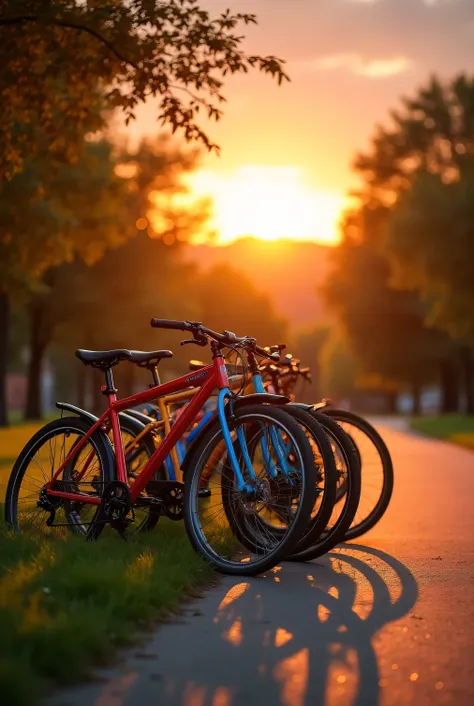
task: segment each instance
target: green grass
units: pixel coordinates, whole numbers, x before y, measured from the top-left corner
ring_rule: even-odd
[[[411,425],[412,429],[418,432],[437,438],[452,442],[465,447],[474,449],[474,416],[460,415],[447,415],[443,416],[423,417],[412,420]]]
[[[158,528],[148,535],[130,538],[126,543],[117,536],[105,536],[97,542],[88,544],[76,536],[46,538],[41,536],[13,536],[2,522],[0,530],[0,686],[1,702],[10,706],[32,706],[50,684],[71,683],[85,676],[92,665],[110,659],[116,647],[131,642],[139,629],[177,609],[181,599],[211,578],[212,570],[193,552],[181,524],[160,520]],[[14,459],[38,425],[26,425],[0,431],[0,482],[3,494]]]

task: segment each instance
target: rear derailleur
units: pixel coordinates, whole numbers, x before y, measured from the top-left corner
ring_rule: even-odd
[[[40,492],[39,497],[37,503],[37,507],[42,509],[50,513],[50,514],[46,521],[46,525],[49,527],[53,527],[57,509],[61,505],[62,501],[61,498],[53,496],[48,496],[47,492],[46,487],[43,487]]]

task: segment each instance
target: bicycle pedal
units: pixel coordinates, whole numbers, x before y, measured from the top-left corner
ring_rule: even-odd
[[[207,489],[200,489],[197,494],[198,498],[207,498],[211,497],[211,490]]]

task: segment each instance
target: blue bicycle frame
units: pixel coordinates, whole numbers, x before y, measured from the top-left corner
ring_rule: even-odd
[[[220,391],[217,403],[217,411],[227,449],[238,480],[239,491],[246,486],[242,476],[227,423],[225,412],[225,399],[233,394],[226,388]],[[186,438],[179,441],[176,447],[179,464],[183,462],[188,447],[191,443],[205,428],[215,415],[215,410],[209,409],[197,425],[193,428]],[[280,468],[284,475],[288,476],[291,469],[287,455],[288,449],[276,430],[272,428],[270,432],[270,437],[278,458]],[[249,455],[243,429],[239,426],[236,431],[245,466],[251,479],[255,479],[256,475]],[[278,470],[272,458],[268,448],[267,440],[264,435],[260,441],[260,445],[269,476],[275,478],[278,474]],[[254,373],[252,377],[253,388],[256,393],[266,393],[261,374]],[[177,480],[171,456],[167,456],[165,463],[169,480]],[[160,419],[159,411],[155,408],[157,415],[156,419]]]
[[[181,464],[183,460],[186,452],[187,446],[200,434],[215,415],[215,410],[209,410],[188,435],[185,441],[180,441],[180,452],[178,457]],[[279,464],[284,475],[288,475],[291,469],[287,459],[287,449],[282,439],[280,438],[275,429],[271,429],[270,432],[272,443],[277,453]],[[277,477],[278,470],[270,454],[265,436],[260,442],[264,459],[267,466],[269,475],[272,477]],[[240,426],[237,430],[237,434],[243,455],[245,464],[251,476],[255,476],[245,441],[243,429]],[[266,393],[262,377],[259,373],[255,373],[252,377],[253,388],[256,393]],[[220,419],[222,428],[228,429],[223,418]],[[174,471],[170,458],[169,462],[174,477]]]

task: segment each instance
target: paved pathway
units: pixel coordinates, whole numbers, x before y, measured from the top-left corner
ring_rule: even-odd
[[[470,706],[474,705],[474,453],[456,447],[407,434],[394,427],[381,429],[394,458],[396,482],[392,503],[382,522],[358,542],[341,548],[321,560],[306,564],[284,564],[261,578],[244,581],[227,577],[203,599],[185,607],[182,622],[161,626],[148,643],[127,653],[116,668],[99,673],[103,680],[60,693],[46,702],[48,706],[355,706],[445,705]]]

